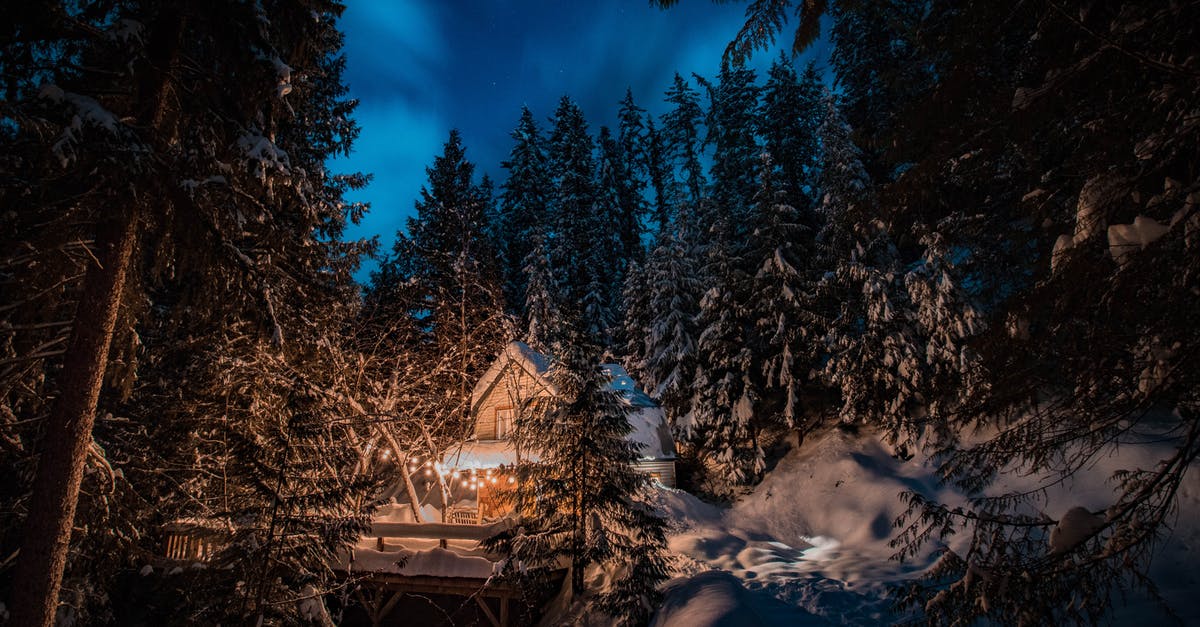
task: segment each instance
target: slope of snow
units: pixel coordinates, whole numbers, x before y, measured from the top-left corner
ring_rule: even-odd
[[[773,625],[829,625],[828,621],[778,600],[768,595],[756,594],[744,587],[735,576],[727,572],[714,570],[676,579],[668,583],[664,590],[664,599],[651,627],[753,627]]]
[[[892,521],[905,509],[898,495],[907,489],[950,503],[962,503],[962,496],[938,483],[931,462],[919,455],[908,461],[898,461],[876,437],[834,431],[808,440],[802,449],[789,451],[758,487],[730,508],[718,508],[679,490],[660,490],[656,506],[673,521],[669,547],[679,556],[678,577],[667,586],[667,598],[656,625],[793,625],[822,619],[834,624],[884,624],[894,622],[888,588],[917,576],[931,564],[931,549],[904,564],[891,560]],[[1007,473],[994,487],[994,491],[1047,488],[1039,509],[1060,522],[1053,548],[1062,548],[1076,541],[1097,521],[1092,512],[1100,512],[1114,500],[1109,478],[1119,468],[1150,468],[1168,449],[1167,445],[1124,445],[1063,484],[1051,485],[1044,476]],[[1200,472],[1187,475],[1178,495],[1179,511],[1171,537],[1162,545],[1151,572],[1162,593],[1184,621],[1200,624],[1200,607],[1192,602],[1200,590],[1197,563],[1200,553]],[[1161,611],[1145,598],[1117,599],[1116,622],[1142,617],[1162,618]],[[806,612],[802,617],[775,618],[771,602]],[[746,594],[729,590],[729,582],[740,582]]]

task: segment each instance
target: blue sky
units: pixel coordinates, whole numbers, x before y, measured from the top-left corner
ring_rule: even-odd
[[[650,6],[647,0],[443,0],[350,0],[341,23],[346,34],[347,80],[352,97],[361,101],[355,117],[363,130],[350,157],[333,162],[334,170],[373,173],[373,183],[350,198],[371,203],[369,215],[346,234],[351,238],[380,236],[381,250],[389,251],[396,231],[402,229],[425,180],[425,167],[433,161],[453,127],[462,131],[469,159],[499,183],[506,175],[500,164],[511,148],[509,133],[516,124],[522,105],[528,105],[545,127],[559,98],[565,94],[578,101],[595,133],[601,125],[614,126],[618,103],[629,86],[638,105],[657,115],[666,110],[661,98],[674,73],[715,75],[723,49],[741,25],[744,5],[685,0],[666,12]],[[779,49],[758,53],[751,63],[763,73]],[[825,64],[827,49],[819,45],[796,63],[805,63],[810,55]],[[359,274],[362,280],[374,264],[370,262]]]

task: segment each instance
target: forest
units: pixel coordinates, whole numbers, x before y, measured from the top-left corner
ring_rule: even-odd
[[[440,128],[447,138],[391,248],[346,235],[371,207],[347,198],[371,180],[368,173],[340,173],[329,164],[350,152],[358,134],[336,1],[28,1],[0,24],[0,625],[372,624],[353,621],[370,575],[356,575],[342,563],[387,507],[410,507],[418,523],[445,451],[476,438],[474,386],[514,339],[552,361],[546,375],[555,397],[527,405],[530,417],[510,437],[538,455],[514,467],[513,510],[522,514],[480,543],[496,560],[485,580],[542,592],[552,603],[528,601],[512,624],[630,625],[802,624],[679,610],[706,590],[696,548],[682,549],[706,514],[710,531],[728,532],[776,490],[804,490],[843,458],[794,472],[831,442],[874,442],[888,481],[923,465],[921,479],[897,481],[874,542],[886,546],[903,573],[878,584],[875,614],[836,616],[840,609],[795,593],[801,576],[759,587],[733,578],[734,595],[770,594],[778,612],[802,610],[818,624],[1118,624],[1132,619],[1121,608],[1155,605],[1168,620],[1200,620],[1177,602],[1200,589],[1194,564],[1166,582],[1154,568],[1176,550],[1173,538],[1200,538],[1196,460],[1200,456],[1200,4],[1184,1],[746,0],[744,21],[714,76],[683,68],[657,93],[612,92],[613,129],[589,121],[569,93],[553,111],[511,111],[511,151],[502,164],[475,164],[461,132]],[[628,440],[630,407],[610,385],[616,363],[661,409],[677,448],[678,491],[629,466],[643,453]],[[205,531],[204,558],[170,563],[164,542],[179,524]],[[1095,505],[1054,498],[1079,480],[1103,484]],[[780,40],[790,49],[758,74],[746,62]],[[828,68],[795,57],[820,40],[832,46]],[[794,492],[801,510],[821,510],[817,493]],[[438,524],[449,524],[450,492],[443,480]],[[443,624],[500,624],[447,613]],[[803,539],[818,546],[823,532],[806,527]],[[676,0],[651,0],[670,17]],[[647,102],[665,104],[665,114],[647,114]]]

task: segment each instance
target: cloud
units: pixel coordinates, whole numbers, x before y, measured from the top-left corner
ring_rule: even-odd
[[[377,2],[351,2],[342,16],[341,25],[347,35],[345,50],[348,61],[347,79],[353,91],[361,97],[404,95],[410,97],[420,96],[425,89],[437,85],[437,77],[444,72],[450,58],[444,30],[434,3],[398,2],[389,0]]]
[[[372,174],[374,178],[368,186],[351,194],[350,200],[369,202],[372,207],[360,224],[347,230],[350,238],[380,236],[381,252],[389,252],[396,232],[404,228],[406,220],[413,212],[413,205],[425,180],[425,168],[441,150],[448,134],[446,121],[437,110],[415,106],[405,99],[363,100],[355,116],[364,131],[349,156],[330,163],[332,170],[342,172],[359,171]]]
[[[662,99],[676,69],[690,80],[692,71],[707,76],[716,75],[723,50],[742,24],[742,5],[693,1],[662,11],[649,6],[646,0],[609,0],[588,3],[553,0],[458,0],[454,2],[381,0],[350,3],[341,22],[346,33],[347,79],[352,96],[362,101],[356,117],[362,129],[353,155],[334,164],[335,168],[373,172],[376,179],[352,198],[371,202],[372,210],[350,236],[380,235],[383,248],[389,251],[395,231],[403,227],[425,178],[425,169],[440,151],[450,128],[459,128],[478,175],[487,173],[499,182],[506,176],[500,165],[511,149],[510,131],[516,125],[522,105],[528,105],[545,127],[561,95],[571,95],[583,109],[593,133],[602,125],[615,126],[618,103],[629,86],[638,104],[657,116],[668,108]],[[757,53],[752,62],[762,77],[779,48]]]

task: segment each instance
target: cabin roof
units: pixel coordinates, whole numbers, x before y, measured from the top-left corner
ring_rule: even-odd
[[[621,365],[604,363],[601,367],[610,380],[609,388],[617,392],[624,403],[631,408],[628,418],[633,431],[626,437],[638,445],[643,460],[675,459],[676,455],[675,445],[663,409],[641,389]],[[481,404],[499,381],[507,366],[513,364],[525,370],[553,395],[558,391],[548,377],[553,361],[550,357],[536,351],[523,342],[514,341],[509,343],[477,383],[472,394],[472,411],[477,414]],[[515,463],[516,456],[508,440],[493,441],[469,441],[448,451],[443,459],[449,466],[485,468]],[[524,458],[537,457],[523,451]]]
[[[471,404],[472,412],[478,411],[480,404],[500,379],[506,368],[509,364],[513,364],[523,369],[547,388],[552,394],[556,393],[556,389],[547,377],[551,364],[550,358],[534,350],[525,343],[518,341],[512,341],[504,349],[476,384],[472,393]]]

